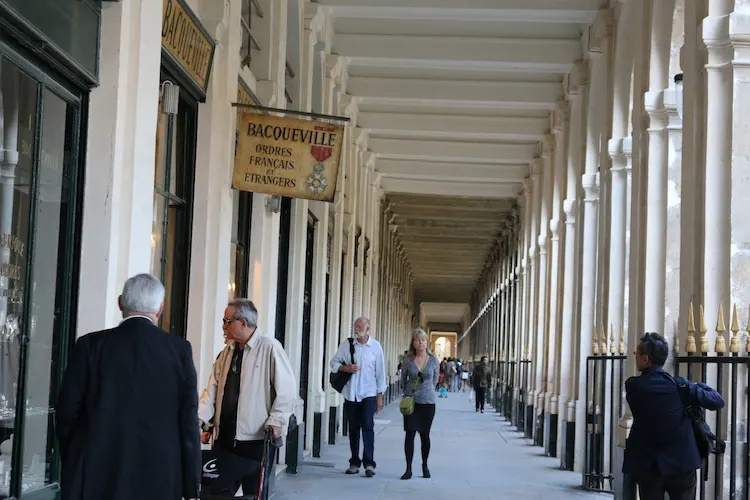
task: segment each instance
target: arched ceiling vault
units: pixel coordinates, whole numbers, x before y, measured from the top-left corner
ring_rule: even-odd
[[[345,82],[344,89],[358,109],[357,126],[365,131],[390,211],[415,277],[417,297],[426,302],[468,302],[506,215],[521,190],[521,181],[528,175],[530,162],[541,154],[541,144],[550,129],[551,116],[565,96],[565,78],[582,54],[582,35],[595,20],[602,1],[598,0],[317,0],[332,20],[332,54],[344,59]]]

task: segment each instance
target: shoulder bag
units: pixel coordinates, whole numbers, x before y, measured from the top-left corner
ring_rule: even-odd
[[[403,396],[400,402],[400,410],[403,415],[407,416],[411,415],[414,411],[415,407],[415,401],[413,396]],[[418,379],[411,394],[414,394],[423,381],[423,376],[421,370],[418,374]]]
[[[684,377],[673,377],[672,380],[677,386],[679,396],[685,409],[686,415],[690,418],[693,431],[701,459],[707,459],[710,454],[720,455],[725,452],[726,445],[725,441],[713,434],[704,417],[704,411],[700,406],[689,403],[689,385]]]
[[[352,374],[345,372],[339,371],[337,372],[331,372],[329,375],[329,380],[330,384],[338,393],[342,392],[344,388],[351,378]],[[350,337],[348,340],[350,349],[351,364],[354,364],[354,350],[355,352],[353,341],[354,339]]]

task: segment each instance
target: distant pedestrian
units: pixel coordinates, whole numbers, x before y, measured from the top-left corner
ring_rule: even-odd
[[[474,369],[472,381],[475,392],[475,411],[478,412],[484,413],[485,399],[487,387],[491,386],[491,372],[490,368],[487,364],[487,356],[482,356],[479,364]]]

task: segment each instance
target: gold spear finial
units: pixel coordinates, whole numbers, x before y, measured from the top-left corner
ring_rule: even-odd
[[[609,350],[612,355],[618,354],[617,353],[615,349],[615,338],[613,326],[611,323],[610,328],[610,348]]]
[[[676,356],[679,355],[680,345],[680,339],[679,328],[676,320],[674,323],[674,329],[675,333],[674,340],[674,352]]]
[[[607,355],[608,350],[607,349],[607,331],[603,322],[602,322],[601,326],[600,335],[600,340],[601,344],[600,347],[600,351],[602,355]]]
[[[689,309],[688,316],[686,346],[686,352],[691,354],[697,351],[695,339],[695,333],[694,310],[692,300],[689,304]]]
[[[724,335],[726,331],[723,308],[723,304],[720,304],[718,315],[716,331],[717,335],[715,342],[714,350],[716,353],[723,354],[726,352],[726,343]]]
[[[594,328],[593,334],[592,349],[593,355],[598,355],[599,353],[599,346],[597,330],[596,325]]]
[[[624,355],[625,353],[625,338],[624,329],[624,325],[621,321],[620,330],[619,355]]]
[[[730,352],[734,354],[739,353],[740,347],[740,341],[738,333],[739,332],[738,317],[736,303],[733,308],[731,327],[732,335],[730,342]]]
[[[702,304],[699,307],[699,321],[700,343],[700,353],[708,353],[710,349],[707,334],[707,328],[705,323],[704,314],[704,310]]]

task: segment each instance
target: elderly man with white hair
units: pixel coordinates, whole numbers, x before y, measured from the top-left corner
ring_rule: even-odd
[[[200,440],[197,413],[198,401],[196,376],[190,344],[186,340],[166,333],[157,326],[163,310],[165,293],[162,283],[151,274],[137,274],[126,281],[119,302],[123,318],[118,327],[85,335],[76,341],[59,393],[56,410],[57,433],[62,459],[61,500],[129,500],[135,498],[146,500],[174,500],[198,498],[201,466]]]
[[[348,424],[351,456],[346,474],[358,474],[361,465],[365,466],[365,476],[370,477],[375,475],[376,462],[374,460],[374,415],[383,408],[383,397],[387,384],[383,349],[379,342],[370,336],[370,320],[362,316],[354,322],[354,337],[342,343],[330,363],[332,373],[346,373],[351,375],[342,392],[345,400],[344,409]],[[363,440],[363,454],[360,460],[360,432]]]
[[[222,325],[227,344],[215,361],[207,386],[201,395],[198,413],[203,431],[203,443],[207,442],[213,434],[215,448],[258,462],[263,459],[264,432],[266,428],[272,429],[275,437],[280,437],[287,425],[297,399],[297,388],[292,367],[283,347],[276,339],[263,335],[257,326],[258,312],[252,301],[240,297],[230,302],[225,310]],[[242,479],[242,490],[245,495],[258,490],[258,475],[251,475]],[[273,464],[268,464],[266,474],[270,475]]]

